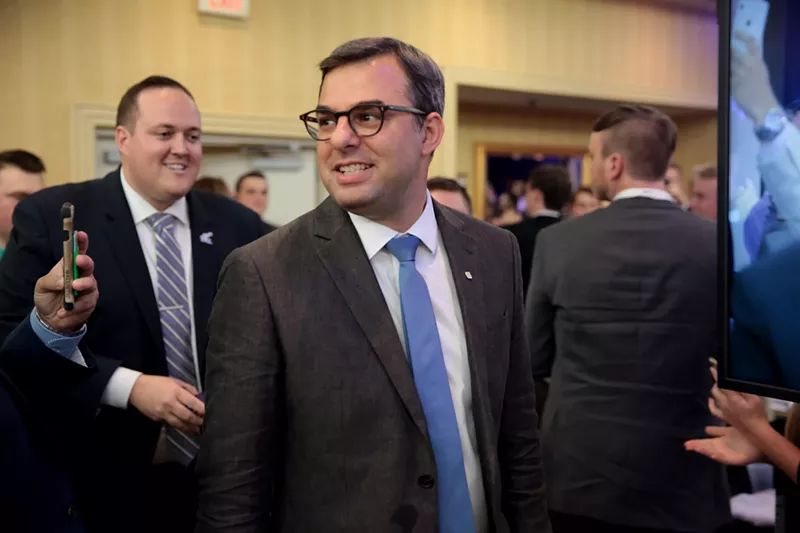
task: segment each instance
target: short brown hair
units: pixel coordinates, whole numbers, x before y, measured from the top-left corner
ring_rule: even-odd
[[[201,190],[217,194],[227,195],[231,192],[223,179],[219,177],[203,176],[196,181],[193,187],[196,190]]]
[[[604,132],[608,131],[609,135],[604,139],[603,154],[605,158],[613,153],[619,153],[624,156],[628,173],[635,178],[652,181],[663,179],[676,147],[677,139],[677,127],[670,117],[653,107],[641,105],[621,105],[598,119],[593,128],[592,132]]]
[[[528,186],[532,189],[541,191],[546,209],[561,211],[570,199],[572,195],[572,186],[570,174],[564,166],[551,164],[543,164],[534,168],[531,172],[528,179]]]
[[[148,77],[129,88],[122,97],[117,108],[116,121],[116,126],[123,126],[132,131],[135,123],[138,112],[138,98],[141,93],[149,89],[166,88],[174,88],[182,91],[194,101],[194,98],[187,88],[175,80],[165,76],[154,75]]]
[[[46,170],[43,161],[36,155],[30,152],[23,150],[17,149],[0,152],[0,170],[7,166],[13,166],[27,173],[44,173]]]
[[[712,163],[706,163],[694,167],[692,172],[694,177],[702,179],[718,179],[718,170],[716,165]]]
[[[319,64],[323,83],[327,74],[339,67],[385,55],[392,55],[397,59],[404,71],[408,80],[408,97],[414,107],[426,113],[436,112],[442,116],[444,112],[445,94],[444,77],[440,69],[430,56],[413,46],[397,39],[388,37],[371,37],[351,40],[339,46]],[[424,117],[418,115],[419,124],[424,123]]]
[[[466,189],[457,181],[451,178],[443,177],[439,176],[428,179],[427,184],[428,191],[443,191],[456,192],[460,193],[463,197],[470,213],[472,213],[472,204],[471,199]]]
[[[245,179],[252,177],[262,179],[266,181],[266,177],[264,173],[260,171],[256,170],[251,170],[241,175],[237,180],[235,188],[235,193],[240,193],[242,185]]]

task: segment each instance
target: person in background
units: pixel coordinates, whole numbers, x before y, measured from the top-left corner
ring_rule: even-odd
[[[429,191],[434,200],[445,206],[449,207],[465,214],[472,215],[472,204],[467,190],[457,181],[453,179],[444,177],[435,177],[428,180],[427,185]]]
[[[268,208],[269,200],[269,184],[265,175],[261,171],[253,170],[244,174],[238,178],[235,189],[235,198],[238,202],[252,210],[263,220],[263,217]],[[265,234],[275,230],[277,227],[264,221]]]
[[[196,181],[193,187],[194,190],[200,190],[228,197],[233,199],[233,195],[230,189],[223,179],[219,177],[203,176]]]
[[[190,532],[194,529],[197,487],[192,466],[205,407],[199,391],[203,389],[207,323],[216,291],[217,278],[225,257],[233,250],[261,237],[264,225],[255,213],[221,196],[192,189],[202,162],[201,115],[189,90],[174,79],[152,75],[130,87],[121,98],[117,110],[115,141],[121,156],[121,167],[103,178],[48,188],[25,199],[16,207],[14,226],[4,259],[0,263],[0,342],[31,312],[35,282],[63,255],[61,209],[66,201],[75,205],[75,227],[92,235],[92,257],[101,267],[95,273],[102,292],[96,311],[89,319],[84,341],[94,354],[98,369],[85,385],[103,401],[84,453],[88,456],[80,495],[88,529],[100,532]]]
[[[713,221],[717,221],[717,203],[718,195],[717,191],[718,183],[718,174],[716,165],[712,164],[706,164],[697,166],[693,169],[692,174],[691,197],[689,205],[689,211],[693,213]]]
[[[521,213],[517,210],[518,198],[513,193],[505,192],[498,197],[497,204],[497,208],[498,216],[492,219],[492,224],[503,227],[521,222],[523,218]]]
[[[581,187],[575,191],[570,205],[569,212],[569,217],[579,217],[590,213],[596,210],[600,207],[599,202],[593,191],[588,187]]]
[[[526,327],[534,378],[542,384],[551,378],[542,421],[543,461],[554,533],[711,532],[731,520],[724,468],[705,458],[686,453],[682,443],[700,434],[713,421],[705,406],[712,379],[707,370],[709,354],[717,350],[717,292],[716,225],[680,209],[666,190],[664,175],[676,145],[677,128],[669,117],[650,106],[623,105],[598,119],[589,139],[591,183],[598,197],[613,200],[608,208],[549,227],[539,234],[526,307]]]
[[[22,150],[11,150],[0,152],[0,259],[2,259],[12,228],[12,218],[16,205],[24,198],[44,188],[44,180],[45,166],[39,157],[29,152]]]
[[[81,388],[97,371],[96,362],[82,340],[86,332],[86,322],[96,307],[99,294],[94,276],[94,262],[86,255],[88,236],[83,232],[76,232],[80,253],[75,259],[82,276],[72,284],[78,294],[72,311],[64,310],[63,259],[37,281],[34,290],[35,309],[14,329],[0,349],[0,480],[0,509],[3,531],[35,533],[81,533],[85,530],[73,484],[80,483],[81,469],[75,459],[80,456],[81,443],[90,429],[100,397]]]
[[[676,204],[685,209],[688,209],[689,205],[689,198],[685,191],[683,179],[683,170],[677,163],[671,162],[665,174],[666,190],[669,192]]]
[[[330,196],[317,208],[274,233],[229,255],[223,270],[211,319],[207,376],[208,410],[197,464],[201,490],[198,533],[226,532],[464,532],[549,533],[537,434],[534,391],[522,328],[522,294],[517,245],[509,233],[432,201],[426,185],[430,161],[443,136],[444,76],[434,60],[413,46],[391,38],[363,38],[341,45],[321,62],[322,80],[316,108],[300,116],[316,143],[320,176]]]
[[[571,196],[571,178],[566,167],[560,165],[542,164],[532,170],[527,183],[525,195],[527,210],[524,218],[521,222],[504,227],[517,239],[520,250],[523,287],[523,294],[527,294],[537,237],[540,231],[561,220],[561,213]]]
[[[701,454],[726,465],[737,466],[767,462],[773,464],[779,471],[775,483],[778,495],[778,505],[776,515],[776,533],[792,533],[800,531],[800,490],[798,483],[800,476],[800,406],[796,405],[790,411],[783,435],[768,421],[762,399],[755,395],[722,389],[715,384],[712,390],[712,400],[708,403],[713,413],[729,425],[725,427],[710,425],[705,429],[709,438],[688,440],[684,445],[687,450]],[[716,382],[717,377],[716,368],[711,369]]]

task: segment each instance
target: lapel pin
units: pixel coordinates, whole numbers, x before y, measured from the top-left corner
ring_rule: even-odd
[[[466,271],[465,274],[465,275],[468,280],[472,280],[473,278],[473,277],[470,271]]]
[[[213,232],[206,232],[201,234],[199,238],[200,242],[201,242],[208,245],[213,245]]]

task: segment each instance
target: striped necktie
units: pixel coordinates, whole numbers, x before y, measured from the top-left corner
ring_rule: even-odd
[[[156,213],[148,218],[147,222],[153,230],[155,240],[157,279],[157,301],[160,314],[161,329],[169,376],[197,387],[197,383],[191,339],[191,321],[186,278],[180,247],[174,235],[175,226],[178,221],[172,214]],[[170,458],[185,465],[194,458],[198,449],[197,438],[171,426],[167,426],[167,436]]]

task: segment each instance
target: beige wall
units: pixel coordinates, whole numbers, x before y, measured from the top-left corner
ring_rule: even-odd
[[[691,168],[700,164],[717,162],[717,148],[718,144],[717,131],[717,120],[715,116],[682,119],[677,121],[679,130],[679,141],[674,160],[684,168],[684,179],[688,180]]]
[[[644,2],[605,0],[352,0],[344,4],[322,0],[252,0],[251,18],[244,22],[197,15],[194,0],[5,0],[1,2],[0,65],[4,80],[0,87],[0,148],[25,147],[43,155],[49,168],[48,183],[53,184],[91,176],[71,176],[72,111],[76,103],[115,105],[126,87],[153,72],[173,76],[185,83],[194,93],[203,112],[234,116],[293,117],[314,106],[319,77],[314,65],[336,45],[352,37],[384,34],[406,39],[430,53],[444,67],[471,69],[490,81],[494,73],[519,75],[527,85],[543,92],[570,89],[571,94],[588,96],[598,92],[619,99],[687,103],[712,101],[716,92],[716,30],[713,16],[656,7]]]

